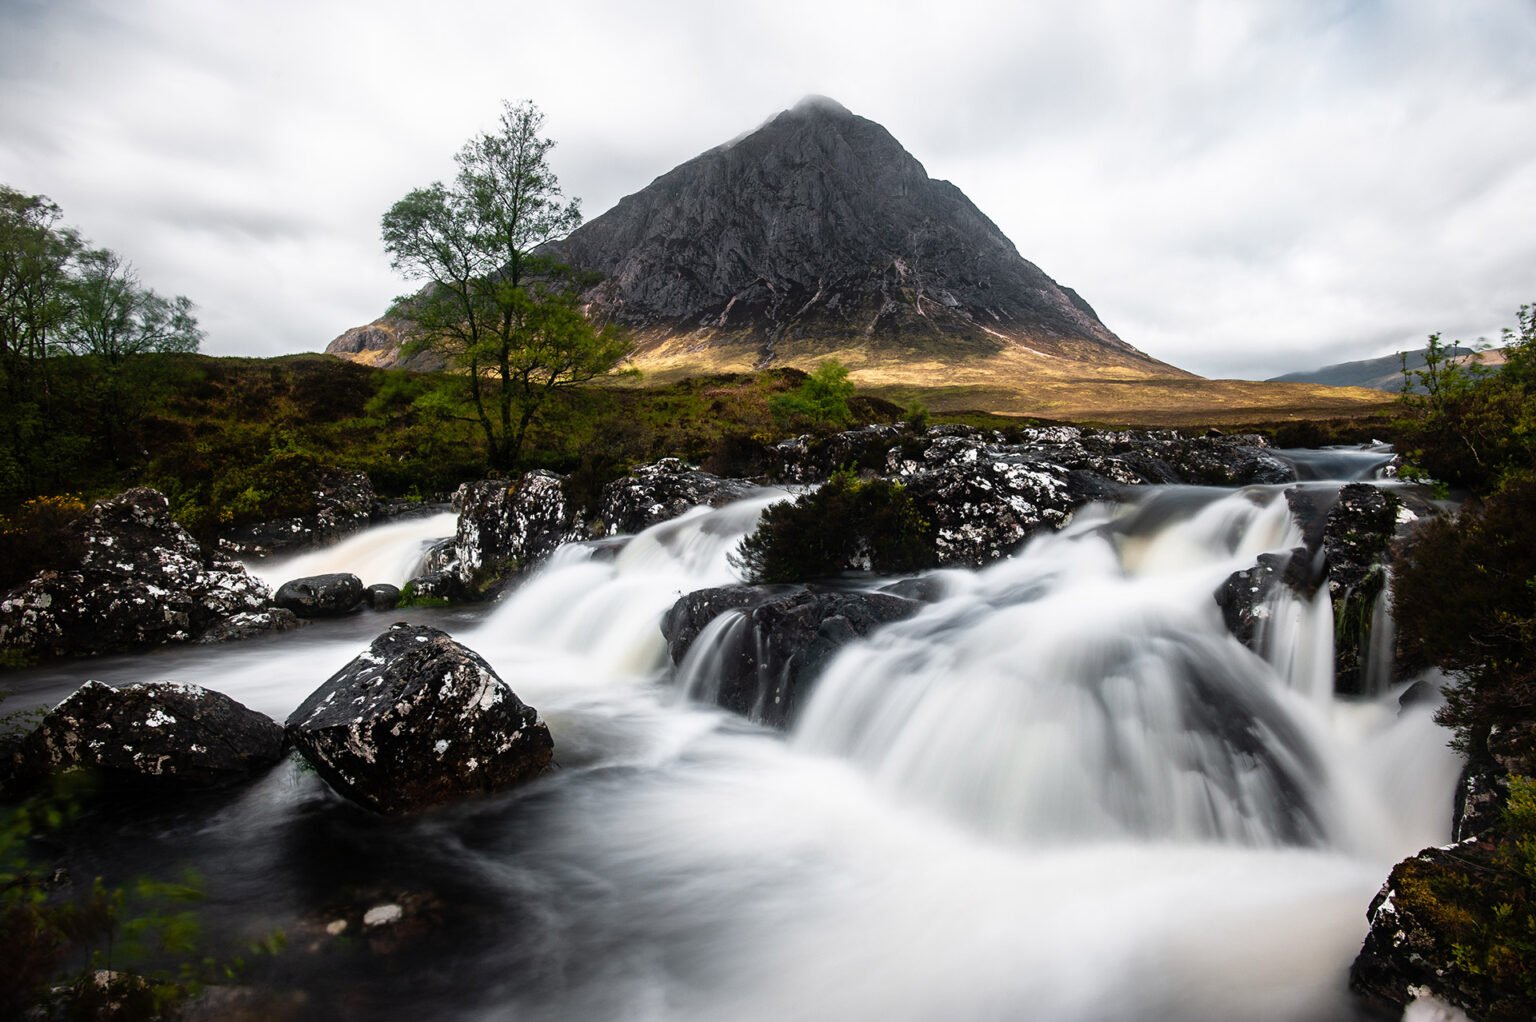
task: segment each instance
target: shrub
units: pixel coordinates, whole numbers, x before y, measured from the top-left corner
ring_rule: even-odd
[[[849,377],[849,370],[835,359],[823,360],[796,390],[772,399],[770,406],[776,418],[789,423],[802,423],[815,426],[843,427],[852,423],[854,416],[849,404],[855,389]]]
[[[794,582],[836,575],[849,570],[870,570],[881,573],[911,573],[937,564],[932,529],[902,485],[880,479],[861,481],[847,470],[836,473],[820,489],[789,502],[773,505],[764,512],[757,529],[743,540],[735,561],[751,581],[762,583]]]

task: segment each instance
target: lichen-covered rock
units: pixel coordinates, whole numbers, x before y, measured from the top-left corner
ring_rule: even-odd
[[[154,490],[139,488],[99,503],[71,526],[72,563],[42,573],[0,598],[0,646],[53,655],[93,654],[194,639],[216,623],[235,614],[262,610],[270,605],[270,589],[238,563],[207,557],[197,542],[171,518],[166,498]]]
[[[989,442],[974,434],[939,435],[915,456],[900,449],[891,450],[887,473],[903,482],[919,511],[933,526],[937,555],[942,565],[979,567],[1009,555],[1037,530],[1062,528],[1077,508],[1094,499],[1112,499],[1115,491],[1108,482],[1042,458],[1033,452]]]
[[[196,642],[200,644],[212,644],[245,639],[288,631],[302,626],[305,622],[290,610],[278,607],[273,607],[264,610],[238,613],[217,623],[202,634]]]
[[[1458,840],[1488,836],[1496,829],[1508,802],[1511,777],[1536,777],[1536,723],[1528,721],[1510,721],[1504,725],[1480,730],[1470,743],[1468,758],[1458,782],[1453,820],[1453,836]]]
[[[838,649],[882,624],[912,616],[922,605],[915,601],[886,593],[826,590],[797,585],[767,586],[736,585],[696,591],[683,596],[664,616],[661,627],[674,665],[683,666],[701,633],[722,614],[733,614],[740,625],[717,632],[711,649],[698,652],[709,656],[707,690],[689,693],[768,726],[787,727],[827,663]]]
[[[304,618],[321,618],[341,616],[356,610],[364,600],[364,586],[359,577],[350,573],[328,573],[291,580],[280,586],[273,600],[278,606]]]
[[[606,535],[635,534],[652,525],[678,517],[691,508],[699,506],[719,507],[747,496],[757,488],[744,480],[725,478],[692,469],[677,458],[668,458],[639,468],[629,475],[612,481],[602,488],[597,514]]]
[[[276,722],[222,694],[196,685],[170,683],[134,684],[119,689],[91,680],[57,705],[25,739],[20,750],[18,776],[31,780],[83,768],[112,783],[132,787],[214,788],[243,781],[274,766],[285,748],[283,730]]]
[[[778,442],[768,449],[769,466],[768,477],[776,482],[795,484],[806,484],[824,481],[835,471],[844,468],[879,470],[885,463],[890,449],[906,435],[902,427],[880,424],[874,424],[826,436],[805,435]]]
[[[455,570],[462,583],[472,592],[482,592],[505,576],[532,568],[562,544],[586,538],[585,511],[571,503],[560,475],[535,469],[511,484],[495,479],[463,484],[453,497],[453,507],[460,514],[455,539]]]
[[[364,806],[382,813],[410,812],[468,796],[499,791],[535,778],[548,767],[554,750],[549,731],[533,708],[524,704],[480,656],[436,628],[400,624],[383,633],[361,654],[312,693],[288,718],[287,729],[296,747],[336,791]]]
[[[1508,868],[1495,844],[1485,841],[1468,841],[1441,848],[1429,848],[1397,864],[1367,910],[1370,929],[1350,972],[1351,989],[1394,1014],[1422,995],[1432,995],[1486,1022],[1522,1022],[1536,1016],[1536,999],[1529,994],[1526,979],[1530,965],[1514,947],[1496,948],[1480,946],[1494,905],[1485,903],[1492,892],[1486,889]]]

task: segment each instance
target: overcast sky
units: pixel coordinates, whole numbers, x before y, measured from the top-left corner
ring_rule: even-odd
[[[825,94],[885,126],[937,177],[952,180],[1046,273],[1080,292],[1119,336],[1158,357],[1208,376],[1260,377],[1419,346],[1430,330],[1469,341],[1512,323],[1519,304],[1536,302],[1536,0],[1076,0],[1069,2],[701,2],[457,0],[0,0],[0,183],[52,197],[84,235],[133,259],[147,285],[197,302],[207,353],[260,355],[319,350],[345,328],[373,320],[406,285],[392,274],[378,238],[379,215],[410,189],[452,175],[452,155],[471,134],[494,127],[502,99],[533,99],[546,113],[556,173],[590,218],[695,154],[739,134],[810,93]]]

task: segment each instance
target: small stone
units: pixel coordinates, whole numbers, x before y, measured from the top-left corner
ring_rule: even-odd
[[[366,929],[395,923],[403,917],[403,910],[401,906],[392,902],[369,909],[363,916],[363,924]],[[346,923],[342,922],[343,929]]]

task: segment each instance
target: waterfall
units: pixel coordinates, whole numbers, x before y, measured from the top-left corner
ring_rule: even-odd
[[[111,683],[171,679],[206,683],[280,718],[399,616],[436,624],[482,655],[549,723],[560,769],[523,791],[401,821],[373,821],[330,794],[313,774],[288,766],[214,809],[137,828],[101,856],[125,870],[188,864],[205,877],[220,924],[231,932],[302,931],[339,896],[429,897],[440,920],[397,975],[337,955],[296,953],[281,960],[281,983],[304,991],[319,1013],[368,993],[380,1016],[420,1019],[649,1020],[656,1022],[989,1019],[1347,1022],[1356,1016],[1342,977],[1365,932],[1364,910],[1395,859],[1445,839],[1458,762],[1423,704],[1399,711],[1392,685],[1363,700],[1334,698],[1328,594],[1276,597],[1254,653],[1227,633],[1212,595],[1231,573],[1302,542],[1278,486],[1240,489],[1149,488],[1122,505],[1081,508],[1070,525],[981,571],[943,571],[920,612],[849,644],[830,662],[789,735],[765,731],[706,704],[719,669],[709,654],[739,641],[747,616],[730,612],[706,626],[681,669],[671,667],[657,624],[682,593],[737,580],[730,554],[779,491],[649,528],[610,560],[567,547],[495,606],[354,615],[265,641],[164,651],[15,676],[38,689],[74,687],[84,670]],[[419,554],[425,539],[452,531],[427,522],[382,527],[263,571],[349,570],[381,579]]]
[[[328,573],[347,572],[358,575],[365,585],[377,583],[403,584],[415,576],[423,554],[435,541],[454,536],[457,516],[449,511],[426,516],[409,518],[365,529],[326,547],[289,556],[279,556],[247,563],[248,570],[275,588],[292,579]]]

